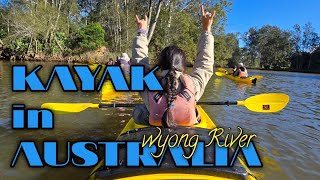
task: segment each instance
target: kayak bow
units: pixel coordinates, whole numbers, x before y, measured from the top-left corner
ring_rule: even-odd
[[[107,168],[103,166],[104,162],[102,161],[96,166],[90,175],[88,179],[128,179],[126,180],[135,179],[204,179],[214,179],[218,180],[235,179],[244,179],[253,180],[257,178],[253,175],[243,161],[239,158],[233,167],[204,167],[176,168],[171,161],[171,163],[166,162],[169,156],[165,156],[161,167],[150,168],[152,167],[144,168],[145,167],[130,168],[126,167],[124,162],[122,166],[114,168]],[[142,140],[143,135],[151,133],[158,129],[149,126],[136,124],[132,117],[118,136],[117,141],[133,141]],[[204,110],[199,106],[198,106],[201,122],[193,127],[179,127],[173,131],[178,134],[183,133],[196,134],[203,139],[209,138],[208,133],[211,129],[215,128],[216,126]],[[162,134],[168,133],[172,133],[172,130],[168,129],[162,129]],[[119,157],[121,153],[121,149],[119,150]],[[211,156],[208,152],[207,155]]]

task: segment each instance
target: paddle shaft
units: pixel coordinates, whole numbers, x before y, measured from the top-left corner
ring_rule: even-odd
[[[112,108],[119,107],[134,107],[138,105],[143,105],[141,104],[99,104],[99,108],[107,108],[114,107]],[[235,101],[228,101],[224,102],[198,102],[197,105],[235,105],[239,104]]]

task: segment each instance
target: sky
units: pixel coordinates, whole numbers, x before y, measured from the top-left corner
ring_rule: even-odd
[[[228,13],[228,20],[226,28],[225,27],[227,33],[233,33],[238,32],[243,33],[248,31],[250,27],[255,27],[259,28],[263,26],[268,24],[277,26],[285,30],[292,30],[295,24],[299,24],[301,27],[308,22],[311,22],[316,32],[320,35],[320,0],[233,0],[232,11]],[[243,44],[240,40],[240,46],[243,46]]]

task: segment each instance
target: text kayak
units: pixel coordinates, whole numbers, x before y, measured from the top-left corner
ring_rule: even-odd
[[[81,83],[80,90],[76,85],[75,80],[68,65],[55,65],[50,73],[46,86],[38,76],[37,72],[43,67],[40,65],[34,68],[31,72],[27,72],[27,67],[24,65],[13,65],[12,68],[12,91],[26,91],[28,86],[31,91],[48,91],[52,83],[54,77],[56,76],[59,81],[63,91],[79,91],[77,90],[86,91],[100,91],[102,85],[107,78],[107,74],[108,75],[116,91],[142,91],[146,88],[152,91],[164,90],[154,73],[158,68],[157,66],[152,69],[145,75],[145,70],[144,66],[131,66],[130,75],[130,86],[129,86],[123,73],[120,66],[106,66],[102,71],[102,75],[97,86],[95,82],[102,67],[99,65],[93,73],[87,65],[74,65],[72,66],[77,76]]]

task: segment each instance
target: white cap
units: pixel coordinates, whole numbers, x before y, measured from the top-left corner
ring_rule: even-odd
[[[125,61],[130,61],[130,59],[127,53],[122,53],[120,59],[127,60]]]
[[[242,63],[238,63],[239,68],[240,67],[244,67],[244,64]]]

